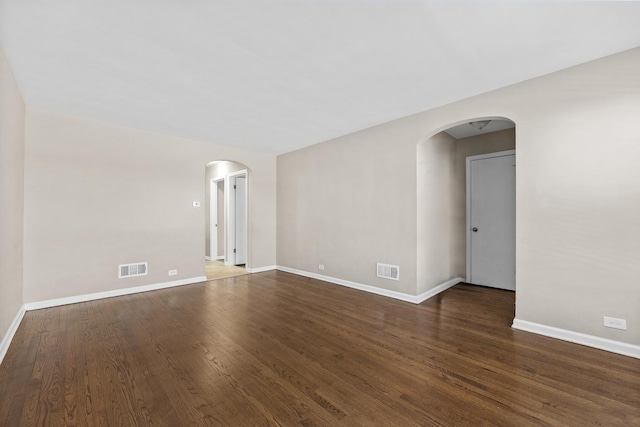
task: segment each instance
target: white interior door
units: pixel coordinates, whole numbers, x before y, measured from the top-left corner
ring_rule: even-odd
[[[469,157],[467,157],[467,282],[474,284],[510,290],[515,290],[515,150]]]
[[[209,223],[210,227],[209,244],[209,256],[211,260],[216,260],[218,256],[217,249],[218,251],[218,202],[218,186],[216,180],[210,180],[210,186]]]
[[[235,245],[235,206],[236,208],[235,199],[236,193],[234,188],[236,185],[236,176],[226,178],[225,183],[225,259],[225,265],[236,265],[235,254],[236,250]]]
[[[225,265],[239,265],[246,264],[247,260],[247,231],[248,227],[247,222],[247,179],[246,170],[241,173],[237,173],[228,176],[227,183],[228,189],[225,193],[227,202],[226,228],[227,236],[226,240],[227,244],[225,250]]]
[[[239,176],[235,178],[235,245],[236,252],[235,255],[235,264],[238,265],[246,264],[247,252],[247,181],[246,176]]]
[[[211,260],[224,259],[224,255],[221,256],[219,252],[219,243],[224,234],[221,226],[219,213],[221,207],[219,204],[223,202],[219,193],[220,185],[223,181],[223,179],[216,179],[210,181],[210,207],[209,205],[210,213],[210,236],[209,255]]]

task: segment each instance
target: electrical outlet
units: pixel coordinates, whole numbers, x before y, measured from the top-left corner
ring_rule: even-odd
[[[177,275],[177,270],[173,269],[175,270],[169,270],[168,273],[169,276],[173,276]]]
[[[604,322],[604,326],[606,327],[624,330],[627,330],[626,320],[624,319],[615,318],[604,316],[603,318]]]
[[[322,264],[319,264],[318,267],[319,270],[324,270],[325,268],[326,267]]]

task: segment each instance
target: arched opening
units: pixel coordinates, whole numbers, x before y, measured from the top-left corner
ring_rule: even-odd
[[[417,212],[418,222],[417,265],[418,295],[445,283],[449,283],[457,278],[470,282],[469,263],[477,258],[477,253],[488,254],[489,250],[473,246],[481,234],[486,237],[492,228],[488,226],[477,232],[472,231],[479,226],[469,222],[469,210],[473,205],[468,196],[469,180],[478,173],[467,174],[467,162],[502,157],[512,154],[511,160],[515,161],[516,134],[514,122],[506,118],[492,117],[480,117],[458,122],[442,128],[419,143],[417,149]],[[513,206],[512,231],[508,238],[509,247],[501,249],[503,253],[509,253],[510,259],[502,262],[499,268],[503,270],[508,263],[512,270],[503,273],[512,275],[513,289],[515,291],[515,168],[511,167],[513,181],[498,199],[510,198],[509,203]],[[491,178],[502,184],[502,178],[494,172],[496,162],[487,162],[483,167],[489,169]],[[479,285],[504,288],[503,284],[483,280]],[[475,197],[485,198],[479,189]],[[470,254],[469,247],[474,247],[476,252]],[[495,243],[497,239],[489,237],[489,241]],[[490,207],[494,203],[484,203]],[[499,218],[498,223],[506,221]]]
[[[249,187],[250,171],[247,166],[239,162],[224,160],[211,161],[206,165],[205,182],[206,193],[205,228],[205,244],[206,272],[208,280],[247,274],[246,266],[250,265],[249,212]]]

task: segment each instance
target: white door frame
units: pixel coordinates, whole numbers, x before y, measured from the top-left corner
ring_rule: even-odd
[[[231,178],[239,176],[245,176],[247,188],[245,199],[245,203],[247,207],[247,257],[246,266],[249,266],[250,259],[249,242],[249,227],[248,229],[250,211],[248,203],[249,186],[248,171],[246,168],[226,175],[225,180],[225,261],[225,265],[230,266],[236,265],[236,258],[233,249],[235,246],[235,192],[231,191]]]
[[[210,202],[209,206],[210,214],[210,259],[215,260],[224,259],[224,253],[221,257],[218,253],[218,212],[218,183],[224,181],[224,178],[215,178],[210,180]]]
[[[466,157],[466,237],[466,280],[471,280],[471,226],[472,228],[471,219],[471,195],[468,189],[471,188],[471,175],[470,170],[472,161],[490,158],[501,157],[516,154],[516,150],[508,150],[504,151]]]

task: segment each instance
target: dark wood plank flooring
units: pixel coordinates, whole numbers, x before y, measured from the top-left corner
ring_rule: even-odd
[[[564,426],[640,426],[640,364],[639,360],[510,329],[514,308],[514,293],[460,284],[418,306],[290,274],[274,271],[163,290],[36,311],[27,313],[0,368],[0,426],[194,426],[203,425],[236,426],[272,425],[369,426],[520,426],[541,425]]]

